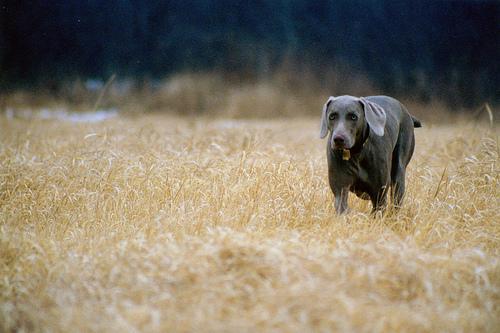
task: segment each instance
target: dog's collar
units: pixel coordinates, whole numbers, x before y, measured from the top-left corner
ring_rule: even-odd
[[[351,156],[350,151],[349,149],[343,149],[342,152],[342,159],[345,160],[350,160]]]

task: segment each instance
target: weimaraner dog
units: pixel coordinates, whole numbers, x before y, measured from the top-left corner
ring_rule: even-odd
[[[330,97],[324,105],[322,113],[320,137],[324,138],[330,133],[327,144],[327,154],[329,183],[335,198],[335,208],[338,214],[344,213],[347,209],[347,202],[349,191],[353,192],[359,197],[366,200],[370,199],[373,205],[373,212],[384,209],[387,202],[387,190],[390,185],[394,207],[400,207],[405,191],[405,170],[413,154],[415,142],[414,135],[414,127],[421,127],[420,121],[410,115],[406,108],[396,99],[386,96],[355,97],[346,95],[337,97]]]

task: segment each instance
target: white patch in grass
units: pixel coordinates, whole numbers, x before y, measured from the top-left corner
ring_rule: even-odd
[[[43,119],[50,120],[54,119],[68,122],[81,123],[94,123],[103,121],[117,116],[119,112],[116,108],[98,110],[87,112],[69,112],[63,108],[53,109],[44,108],[39,110],[31,110],[27,109],[23,110],[15,110],[11,108],[8,108],[5,114],[8,119],[18,118],[27,119]]]

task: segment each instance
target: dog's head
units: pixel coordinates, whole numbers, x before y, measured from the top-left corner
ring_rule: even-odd
[[[363,97],[359,98],[347,95],[336,97],[330,97],[324,105],[322,115],[320,137],[323,138],[331,131],[330,142],[331,149],[351,149],[358,141],[362,139],[367,127],[375,134],[383,137],[386,120],[386,114],[383,108],[377,104],[369,101]]]

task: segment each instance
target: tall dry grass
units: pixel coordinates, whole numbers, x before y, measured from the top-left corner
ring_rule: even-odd
[[[174,74],[162,80],[145,80],[141,82],[112,76],[98,88],[88,86],[89,81],[75,80],[50,89],[45,87],[35,90],[16,90],[4,93],[0,92],[0,112],[4,109],[23,110],[27,109],[36,110],[43,108],[65,108],[75,111],[116,108],[131,114],[142,114],[144,111],[174,115],[199,115],[235,118],[263,118],[316,115],[318,105],[324,103],[325,97],[334,92],[338,94],[350,93],[360,95],[366,95],[376,92],[369,81],[359,74],[348,72],[344,69],[330,70],[323,74],[325,78],[321,82],[307,67],[301,70],[285,65],[273,73],[261,78],[225,74],[218,72],[185,72]]]
[[[317,139],[318,119],[254,120],[219,120],[200,117],[178,118],[151,116],[120,118],[97,124],[72,124],[64,122],[0,118],[0,331],[213,332],[275,331],[408,332],[496,332],[500,326],[500,238],[498,129],[466,122],[432,125],[417,130],[417,150],[408,170],[408,191],[403,209],[374,218],[369,215],[369,203],[350,197],[351,214],[335,217],[327,176],[324,143]]]

